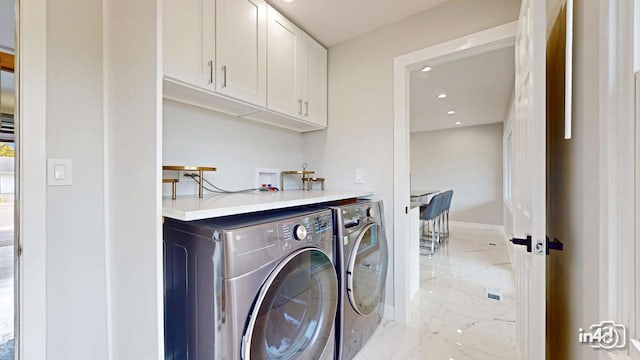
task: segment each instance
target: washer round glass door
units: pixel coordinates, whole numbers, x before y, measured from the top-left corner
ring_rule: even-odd
[[[364,316],[368,316],[375,311],[381,302],[385,287],[388,263],[388,249],[384,233],[381,226],[375,223],[371,223],[366,226],[358,237],[351,252],[347,269],[347,293],[351,304],[355,311]]]
[[[252,309],[243,340],[243,358],[256,360],[269,359],[319,359],[327,344],[332,333],[338,301],[338,280],[331,258],[321,250],[314,248],[305,248],[292,253],[273,270],[263,285]]]

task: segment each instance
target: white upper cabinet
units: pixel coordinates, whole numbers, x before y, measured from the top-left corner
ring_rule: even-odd
[[[303,33],[300,29],[269,5],[268,10],[267,41],[267,108],[291,116],[298,117],[302,116],[302,91],[300,78],[299,55],[300,39]]]
[[[303,43],[301,47],[305,56],[302,59],[303,69],[301,77],[303,81],[302,89],[303,107],[303,119],[323,127],[327,127],[327,50],[305,33],[302,37]]]
[[[327,127],[327,50],[280,13],[266,4],[265,0],[163,0],[163,61],[164,73],[163,94],[164,98],[266,123],[301,132],[321,129]]]
[[[268,10],[268,72],[267,108],[281,113],[314,123],[325,128],[327,124],[327,50],[269,5]]]
[[[267,55],[266,51],[267,35],[267,6],[265,0],[216,0],[216,91],[229,96],[255,105],[266,106],[266,82],[267,78],[266,67]]]
[[[168,77],[191,85],[210,90],[215,90],[214,78],[215,32],[213,19],[215,15],[215,0],[164,0],[163,5],[164,14],[163,18],[164,24],[163,32],[164,48],[164,74]]]

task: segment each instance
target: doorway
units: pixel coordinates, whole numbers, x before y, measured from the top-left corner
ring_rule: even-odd
[[[394,208],[394,219],[397,219],[394,228],[394,239],[409,239],[410,220],[407,215],[409,206],[411,181],[410,176],[410,76],[412,71],[421,70],[428,66],[432,67],[442,64],[514,45],[517,21],[493,28],[440,44],[398,57],[394,59],[394,121],[395,125],[394,138],[394,197],[397,203],[407,205]],[[404,260],[413,256],[410,241],[398,241],[395,246],[394,257],[394,264],[404,264],[394,268],[394,280],[396,285],[394,289],[395,307],[395,316],[397,321],[406,323],[409,318],[410,288],[410,276],[409,262]]]
[[[478,357],[517,358],[516,331],[516,308],[514,274],[504,233],[503,148],[504,126],[512,112],[515,70],[514,44],[510,44],[450,60],[446,59],[408,71],[410,186],[412,201],[417,202],[419,217],[412,213],[412,227],[418,224],[419,240],[410,236],[410,243],[420,242],[420,251],[412,251],[410,256],[418,258],[419,267],[409,272],[410,284],[419,283],[419,288],[410,287],[410,324],[422,314],[429,314],[429,331],[426,335],[442,354],[454,358],[469,356]]]
[[[14,228],[15,200],[15,117],[16,111],[15,40],[15,2],[11,0],[0,0],[0,7],[0,360],[10,360],[15,358],[16,318],[16,287],[15,277],[17,247],[15,243]]]

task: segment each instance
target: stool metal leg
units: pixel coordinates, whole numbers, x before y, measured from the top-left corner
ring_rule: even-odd
[[[449,210],[447,210],[446,213],[446,232],[448,238],[449,236]]]

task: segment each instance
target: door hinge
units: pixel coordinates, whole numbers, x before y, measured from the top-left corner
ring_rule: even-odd
[[[554,250],[563,251],[563,243],[556,238],[551,241],[547,235],[546,237],[546,255],[549,255],[550,250]],[[514,244],[518,245],[527,246],[527,252],[532,253],[532,243],[533,243],[531,235],[527,235],[525,239],[515,238],[509,240]],[[536,254],[542,255],[542,250],[540,247],[541,243],[536,245]]]

